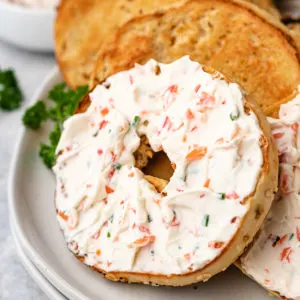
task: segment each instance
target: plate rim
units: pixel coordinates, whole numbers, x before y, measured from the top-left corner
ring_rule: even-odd
[[[22,125],[22,126],[17,135],[15,146],[13,150],[12,158],[9,170],[8,183],[8,207],[10,222],[14,223],[14,228],[23,247],[28,257],[37,268],[52,285],[64,295],[71,299],[82,300],[88,300],[88,298],[80,292],[77,288],[70,285],[65,279],[58,275],[52,267],[47,265],[41,256],[32,246],[26,235],[26,234],[21,225],[19,224],[16,209],[17,203],[15,194],[16,190],[15,181],[18,170],[18,164],[21,152],[21,147],[24,140],[27,129]],[[30,106],[38,100],[42,92],[44,92],[49,82],[61,74],[57,65],[45,76],[45,77],[29,102]]]
[[[15,227],[13,223],[14,222],[10,222],[10,227],[17,254],[18,257],[22,265],[31,278],[32,278],[39,288],[52,300],[66,300],[66,298],[60,291],[56,289],[54,285],[41,273],[37,267],[30,259],[26,254],[21,244],[18,240],[18,235],[14,228]]]

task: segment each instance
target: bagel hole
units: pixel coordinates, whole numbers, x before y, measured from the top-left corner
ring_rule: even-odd
[[[148,175],[169,181],[172,176],[174,172],[171,162],[168,157],[163,151],[159,151],[154,153],[152,158],[150,159],[149,159],[148,163],[142,170],[145,175]]]

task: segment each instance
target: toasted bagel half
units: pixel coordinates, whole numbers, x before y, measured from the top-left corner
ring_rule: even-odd
[[[95,85],[114,73],[131,68],[136,63],[144,63],[151,58],[167,63],[187,54],[194,60],[214,68],[222,73],[232,81],[237,83],[256,100],[263,112],[270,106],[287,97],[296,89],[300,81],[299,55],[295,44],[286,27],[259,8],[244,1],[212,0],[191,0],[178,8],[171,8],[164,12],[135,18],[120,28],[112,37],[98,57],[94,70],[93,83]]]
[[[175,286],[183,286],[206,280],[230,266],[242,253],[259,229],[272,203],[277,187],[278,158],[267,120],[249,95],[245,97],[237,87],[210,68],[204,68],[205,74],[197,63],[189,61],[185,58],[173,63],[177,71],[161,78],[169,67],[152,61],[126,72],[116,74],[97,87],[79,108],[78,114],[68,120],[57,150],[60,154],[55,169],[57,179],[56,202],[59,222],[64,232],[69,247],[79,259],[101,273],[109,280],[136,283]],[[175,157],[174,174],[169,181],[142,173],[138,168],[145,167],[143,152],[147,153],[150,148],[136,147],[141,155],[135,157],[143,163],[125,160],[125,166],[120,166],[123,157],[118,150],[126,151],[117,137],[107,147],[120,147],[106,150],[105,146],[98,148],[115,128],[122,118],[118,119],[119,113],[124,113],[129,122],[134,119],[129,131],[121,124],[120,134],[145,134],[153,148],[153,152],[164,150],[170,159]],[[219,160],[226,151],[235,151],[232,168],[239,172],[247,163],[250,167],[262,159],[255,177],[251,171],[239,174],[247,177],[247,183],[233,180],[235,171],[227,173],[217,161],[212,162],[212,176],[202,175],[206,165],[201,165],[202,158],[214,160],[214,154],[210,148],[220,149]],[[100,175],[98,160],[102,155],[115,171],[105,166],[107,177],[99,176],[103,182],[89,182],[96,178],[87,171],[82,171],[80,179],[74,176],[72,169],[87,165],[95,169],[95,177]],[[131,217],[120,231],[112,229],[119,218],[119,205],[105,213],[113,203],[118,204],[123,205],[127,201],[125,208]],[[233,233],[226,237],[219,234],[206,237],[210,221],[220,232],[226,228]],[[190,101],[179,102],[184,106],[176,112],[169,107],[179,99],[188,99],[180,95],[184,90],[191,94]],[[163,206],[170,201],[174,206],[169,219],[165,219]],[[252,120],[251,125],[231,127],[239,118]],[[147,94],[156,106],[162,101],[162,107],[144,109],[147,105]],[[205,213],[209,202],[223,209],[212,209],[211,216]],[[95,193],[87,190],[100,183],[106,187]],[[87,215],[94,216],[95,210],[101,215],[88,225]],[[180,120],[188,121],[190,127],[171,125]],[[137,232],[145,236],[131,242],[132,234]],[[203,132],[193,141],[188,136],[194,136],[194,130]],[[153,136],[164,141],[164,146],[154,143]],[[151,217],[144,218],[147,214],[142,213],[135,219],[136,211],[141,209]],[[251,192],[242,195],[238,191],[251,187]],[[139,118],[134,117],[140,104],[142,113]],[[150,77],[154,81],[153,90],[149,91]],[[190,104],[200,105],[197,109],[189,110]],[[224,129],[227,134],[221,139],[219,134]],[[139,81],[141,76],[149,76],[144,79],[148,84]],[[230,113],[232,107],[238,107],[238,112]],[[129,228],[126,224],[131,220],[136,220]],[[138,180],[132,187],[129,180]],[[166,243],[166,235],[170,234],[170,241]],[[209,249],[198,254],[197,249]],[[217,178],[223,172],[221,183]],[[252,133],[253,126],[260,129]],[[188,192],[196,196],[187,198]],[[208,85],[217,83],[211,90]],[[228,104],[229,110],[221,113]],[[164,117],[164,112],[169,112],[170,116]],[[83,159],[94,161],[86,164]],[[220,185],[226,190],[220,193]],[[187,210],[192,214],[189,218],[186,214]],[[195,173],[200,176],[195,182]],[[147,146],[147,139],[141,139]],[[203,243],[196,245],[203,237]],[[201,147],[194,143],[204,143]],[[194,210],[188,206],[196,205]],[[186,243],[187,235],[191,240]],[[134,247],[139,248],[132,254]],[[96,144],[94,138],[100,138]],[[224,88],[224,95],[219,92]],[[237,104],[231,99],[238,99]],[[220,113],[218,118],[214,111]],[[195,218],[196,222],[188,223]],[[248,159],[242,159],[244,154]],[[93,132],[89,132],[89,125]],[[243,139],[248,141],[245,145]],[[189,76],[190,80],[184,81]]]
[[[55,51],[57,60],[64,79],[69,85],[74,88],[79,85],[88,84],[92,73],[94,63],[98,52],[118,27],[133,18],[140,15],[162,10],[169,7],[179,5],[186,0],[136,0],[132,1],[126,0],[63,0],[58,9],[55,27]],[[274,15],[278,18],[278,13],[273,5],[271,0],[249,0]]]

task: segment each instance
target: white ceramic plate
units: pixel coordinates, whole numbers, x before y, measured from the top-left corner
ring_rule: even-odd
[[[15,232],[14,226],[15,225],[11,224],[11,229],[16,248],[17,253],[22,264],[28,273],[34,280],[37,284],[51,300],[67,300],[38,270],[27,256],[24,251],[20,243],[19,244],[19,239],[16,233]]]
[[[176,300],[185,298],[191,300],[225,300],[229,299],[250,300],[254,299],[267,300],[271,299],[265,291],[233,267],[229,270],[206,283],[193,287],[175,288],[155,287],[114,283],[101,278],[99,274],[93,271],[81,263],[68,251],[62,234],[56,221],[54,202],[54,177],[51,171],[46,169],[38,156],[38,150],[40,141],[45,139],[48,134],[48,127],[36,132],[22,129],[15,151],[11,171],[9,185],[9,192],[10,212],[15,221],[15,229],[24,250],[28,256],[45,277],[59,290],[67,297],[71,299],[95,299],[100,300],[105,299],[140,300],[153,299]],[[32,101],[45,98],[49,89],[56,83],[61,81],[61,77],[56,68],[46,79]]]

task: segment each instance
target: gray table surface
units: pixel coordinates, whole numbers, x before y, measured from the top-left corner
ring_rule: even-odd
[[[30,53],[20,49],[15,48],[0,41],[0,68],[4,68],[11,67],[15,69],[18,78],[24,95],[24,101],[21,108],[13,112],[4,112],[0,111],[0,251],[1,255],[0,272],[0,300],[44,300],[48,299],[42,291],[37,286],[25,270],[19,261],[15,248],[10,229],[9,221],[7,191],[7,182],[10,164],[11,159],[19,129],[22,125],[21,121],[21,117],[36,89],[40,84],[45,75],[54,67],[55,63],[53,55],[47,54]]]

